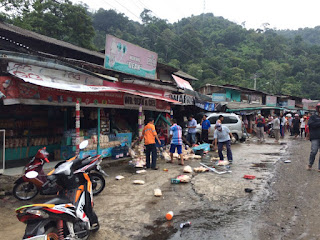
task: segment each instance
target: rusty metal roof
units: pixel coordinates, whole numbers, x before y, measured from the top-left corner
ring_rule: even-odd
[[[18,35],[26,37],[32,40],[32,39],[37,40],[43,41],[43,42],[70,49],[80,52],[95,56],[95,57],[99,57],[104,59],[104,54],[99,52],[90,50],[80,47],[77,46],[70,43],[59,40],[39,34],[19,27],[9,24],[1,22],[0,23],[0,36],[2,37],[6,37],[6,35],[2,33],[9,32]],[[23,44],[27,45],[27,43],[25,42],[20,42]],[[16,39],[17,42],[20,39]],[[23,41],[22,38],[21,41]]]

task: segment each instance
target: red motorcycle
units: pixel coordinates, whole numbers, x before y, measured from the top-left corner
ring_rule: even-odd
[[[49,163],[49,162],[48,158],[49,154],[46,150],[46,147],[42,147],[44,148],[39,149],[37,153],[25,167],[24,170],[24,176],[20,177],[19,179],[15,181],[15,184],[13,190],[13,194],[17,199],[22,200],[29,200],[35,197],[41,189],[43,184],[47,181],[46,176],[43,170],[43,166],[45,163]],[[31,172],[34,171],[38,173],[38,177],[30,179],[26,177],[26,174],[28,174],[28,172]]]
[[[48,158],[49,154],[46,150],[46,147],[38,150],[37,154],[31,160],[26,166],[24,170],[24,175],[17,180],[15,182],[13,189],[13,195],[19,200],[27,201],[33,198],[40,192],[41,195],[55,195],[59,191],[58,187],[52,187],[44,189],[43,186],[46,182],[48,177],[53,173],[55,169],[54,169],[46,175],[43,170],[43,167],[46,162],[49,163]],[[88,174],[91,180],[92,184],[93,195],[97,195],[104,189],[105,185],[105,181],[104,176],[109,176],[101,169],[100,164],[102,160],[100,155],[92,157],[89,156],[81,160],[82,164],[75,172],[84,172]],[[38,172],[37,177],[33,178],[27,177],[28,173],[33,173]],[[78,155],[66,161],[69,162],[78,159]]]

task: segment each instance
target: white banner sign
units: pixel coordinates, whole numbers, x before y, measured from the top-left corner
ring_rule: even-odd
[[[170,94],[169,96],[170,98],[179,102],[183,103],[183,105],[194,105],[194,97],[189,95],[183,94]]]

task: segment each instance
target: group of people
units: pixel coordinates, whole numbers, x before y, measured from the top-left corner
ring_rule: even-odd
[[[269,116],[268,122],[272,124],[272,128],[275,134],[276,141],[279,141],[279,136],[281,135],[281,131],[283,131],[283,137],[284,135],[285,126],[287,129],[296,139],[300,135],[301,138],[305,137],[306,139],[311,141],[311,149],[309,157],[309,161],[307,166],[307,170],[311,170],[313,165],[315,161],[316,156],[320,147],[320,103],[318,103],[316,107],[316,112],[313,116],[309,113],[300,117],[297,113],[293,117],[289,115],[286,119],[282,114],[278,117],[277,115]],[[265,123],[265,121],[261,115],[258,115],[256,122],[257,128],[259,127],[262,128]],[[318,171],[320,173],[320,158],[319,156]],[[257,134],[262,132],[262,129],[258,129]]]
[[[309,162],[307,166],[307,170],[311,170],[320,146],[320,102],[316,108],[316,114],[312,115],[305,115],[301,117],[296,113],[292,119],[289,115],[286,119],[282,114],[278,115],[270,116],[267,121],[272,124],[272,128],[277,142],[279,141],[280,136],[284,136],[285,125],[294,137],[300,136],[304,136],[311,141],[311,150],[309,158]],[[156,164],[157,154],[155,141],[157,141],[161,144],[154,126],[154,119],[148,119],[148,124],[144,127],[141,139],[144,138],[146,150],[146,168],[157,170]],[[213,144],[215,150],[218,149],[219,158],[222,162],[223,158],[223,153],[222,155],[223,146],[225,145],[227,149],[227,157],[230,163],[232,163],[231,140],[233,137],[228,127],[222,125],[223,116],[220,116],[215,125],[214,132],[214,140]],[[180,156],[180,164],[183,165],[184,161],[182,151],[182,146],[183,142],[182,135],[182,128],[178,125],[176,120],[173,118],[170,130],[170,139],[171,143],[170,150],[170,154],[171,160],[168,162],[173,163],[173,154],[176,150]],[[190,115],[188,125],[188,140],[191,144],[195,144],[195,139],[197,123],[193,116]],[[257,134],[260,141],[264,139],[264,130],[266,123],[265,119],[259,114],[256,120]],[[204,115],[201,123],[203,139],[207,141],[211,125]],[[318,170],[320,173],[320,157],[319,162]],[[152,161],[150,164],[150,153],[152,156]]]
[[[296,138],[299,136],[307,138],[307,135],[309,131],[308,123],[309,117],[310,119],[310,114],[301,116],[301,117],[296,113],[293,118],[290,113],[285,117],[282,113],[278,116],[277,114],[271,115],[266,119],[259,114],[258,115],[255,122],[256,124],[256,134],[258,138],[258,141],[265,141],[264,134],[265,131],[273,131],[277,143],[280,138],[284,137],[286,131],[290,132],[290,135]]]
[[[150,118],[147,125],[143,128],[141,139],[145,139],[144,140],[146,151],[146,168],[149,169],[158,170],[158,167],[156,165],[157,156],[156,141],[161,145],[161,143],[156,131],[153,118]],[[222,125],[223,117],[221,114],[218,119],[215,125],[214,132],[214,139],[213,143],[214,147],[214,150],[218,150],[219,157],[222,162],[224,158],[222,151],[225,144],[227,151],[227,157],[229,162],[232,163],[233,159],[231,149],[231,140],[233,137],[228,127]],[[177,151],[180,157],[180,165],[184,165],[184,160],[182,152],[183,138],[182,128],[177,123],[177,119],[172,119],[171,122],[172,124],[170,128],[170,161],[167,163],[173,163],[173,154]],[[195,137],[196,133],[197,122],[192,115],[189,118],[187,127],[188,129],[187,141],[188,141],[192,147],[196,141]],[[206,115],[204,115],[201,122],[202,129],[201,138],[203,142],[209,142],[208,138],[211,124]],[[152,161],[150,161],[150,154],[152,157]]]

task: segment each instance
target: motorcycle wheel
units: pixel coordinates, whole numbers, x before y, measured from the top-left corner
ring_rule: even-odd
[[[16,184],[13,189],[13,195],[19,200],[25,201],[33,199],[38,193],[39,191],[36,186],[36,185],[30,182],[23,182]]]
[[[93,172],[94,173],[89,173],[89,176],[92,183],[92,187],[93,195],[95,196],[102,192],[105,187],[105,180],[103,176],[101,174]]]

